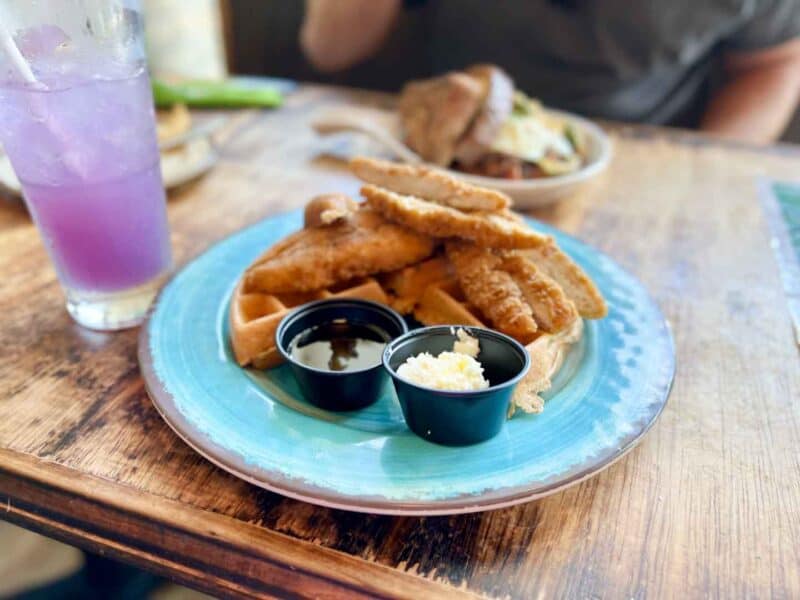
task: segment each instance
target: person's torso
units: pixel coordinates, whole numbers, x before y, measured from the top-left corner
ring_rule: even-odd
[[[489,2],[485,0],[434,0],[426,6],[432,68],[437,73],[466,66],[475,62],[492,62],[506,68],[520,89],[553,105],[595,116],[618,119],[657,122],[673,122],[695,105],[707,81],[715,50],[723,40],[737,30],[755,10],[755,0],[560,0],[526,0]]]

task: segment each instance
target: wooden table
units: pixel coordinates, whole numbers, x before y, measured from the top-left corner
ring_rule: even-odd
[[[658,423],[637,449],[602,474],[549,498],[504,510],[449,518],[393,518],[330,510],[279,497],[233,478],[196,455],[164,425],[145,394],[136,361],[136,331],[108,335],[84,331],[70,320],[42,243],[22,208],[0,205],[0,508],[2,517],[53,537],[139,565],[216,594],[336,597],[427,597],[478,594],[505,597],[797,597],[800,593],[800,365],[768,232],[756,192],[756,176],[799,177],[800,150],[789,147],[756,149],[715,142],[696,135],[655,128],[614,128],[616,158],[601,183],[583,197],[537,214],[604,250],[640,278],[656,298],[671,323],[677,347],[678,371],[671,400]],[[356,193],[357,183],[334,161],[318,157],[320,145],[307,126],[311,111],[338,103],[386,103],[386,97],[322,87],[301,87],[282,110],[253,115],[224,149],[221,163],[213,173],[170,199],[169,211],[176,257],[181,264],[245,224],[301,204],[314,193],[336,190]]]

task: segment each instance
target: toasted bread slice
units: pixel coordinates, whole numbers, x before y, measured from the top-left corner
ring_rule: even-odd
[[[467,130],[482,106],[484,91],[480,80],[461,72],[452,72],[431,79],[409,82],[402,89],[398,105],[398,110],[404,131],[405,143],[427,161],[442,166],[448,166],[452,161],[456,145]]]
[[[514,84],[510,77],[499,67],[489,64],[477,64],[467,69],[466,73],[480,81],[484,90],[484,98],[481,109],[462,138],[456,146],[454,158],[463,165],[467,166],[472,165],[488,153],[491,145],[497,136],[502,126],[512,113],[514,92]]]

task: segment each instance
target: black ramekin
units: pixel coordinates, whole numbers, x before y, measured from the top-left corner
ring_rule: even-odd
[[[296,335],[312,327],[338,319],[345,319],[349,322],[376,326],[384,330],[392,339],[407,332],[406,323],[398,313],[385,305],[360,299],[324,299],[303,305],[293,310],[282,319],[276,330],[276,345],[283,358],[288,362],[303,394],[307,401],[326,410],[337,411],[350,411],[366,407],[377,400],[387,378],[385,370],[380,362],[372,367],[355,371],[340,372],[317,369],[294,360],[289,353],[289,345]]]
[[[529,369],[530,359],[527,350],[513,338],[493,330],[463,326],[435,326],[413,330],[388,344],[383,355],[383,364],[391,375],[406,422],[410,429],[422,438],[439,444],[456,446],[473,444],[487,440],[498,434],[505,422],[514,387]],[[398,376],[397,369],[408,357],[427,352],[435,356],[444,350],[452,351],[459,327],[479,340],[480,352],[477,358],[484,368],[484,376],[491,385],[486,389],[471,391],[453,391],[434,389],[413,383]]]

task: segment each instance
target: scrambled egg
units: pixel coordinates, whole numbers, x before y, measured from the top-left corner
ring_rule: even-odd
[[[558,175],[572,172],[580,168],[582,162],[583,144],[575,129],[555,116],[548,113],[538,101],[529,98],[520,92],[516,92],[514,99],[514,108],[512,113],[504,123],[490,147],[491,151],[510,156],[535,164],[547,175]]]
[[[409,358],[398,368],[397,372],[400,377],[418,385],[441,390],[461,391],[478,390],[489,387],[489,382],[483,375],[483,367],[475,358],[479,351],[479,343],[477,339],[467,334],[463,329],[459,329],[456,334],[458,338],[455,342],[453,351],[444,351],[435,357],[427,352]]]
[[[498,136],[491,145],[492,150],[513,156],[535,163],[539,162],[549,154],[554,154],[560,157],[572,157],[576,152],[564,134],[559,130],[552,127],[538,116],[522,116],[512,115],[502,126]]]
[[[480,351],[479,342],[477,338],[469,335],[463,328],[459,328],[456,332],[457,339],[454,343],[453,352],[467,355],[476,359]]]

